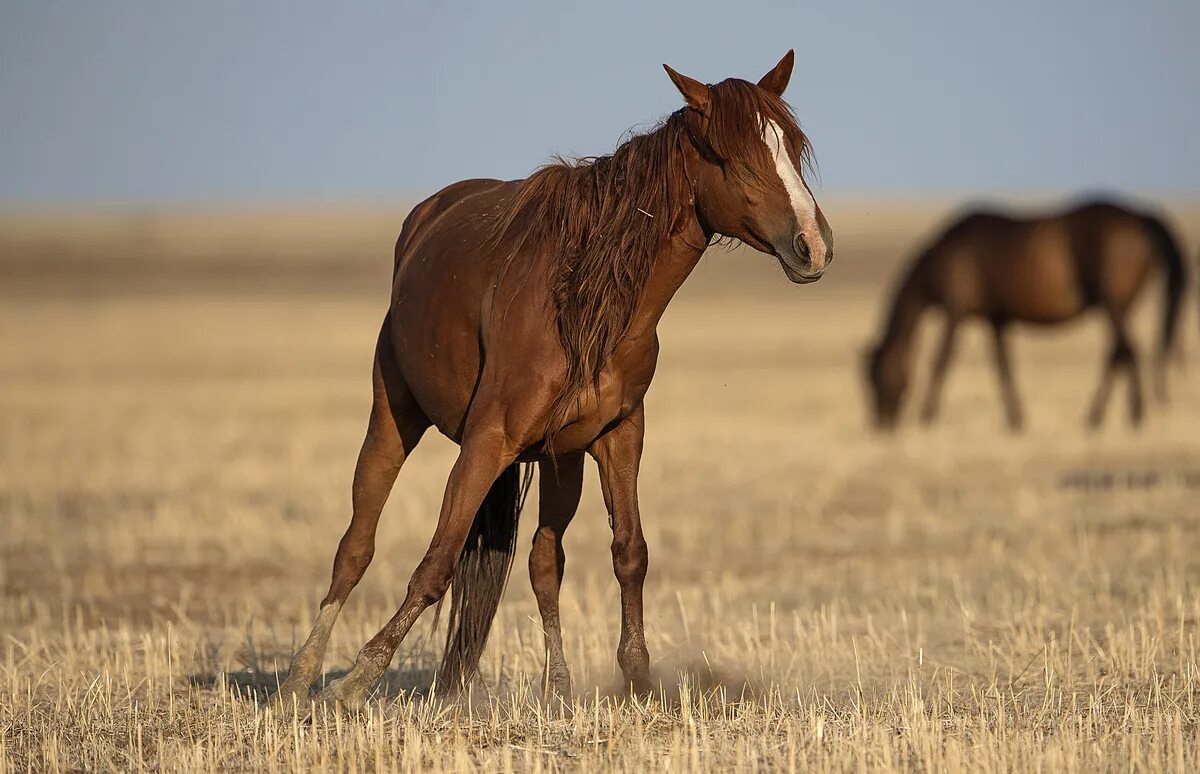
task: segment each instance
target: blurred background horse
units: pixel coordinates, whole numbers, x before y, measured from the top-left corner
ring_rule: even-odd
[[[946,318],[921,413],[924,423],[937,417],[944,378],[954,355],[956,336],[962,322],[974,317],[990,325],[993,353],[1008,425],[1015,430],[1022,427],[1023,417],[1010,362],[1006,333],[1013,322],[1058,326],[1096,308],[1110,327],[1110,345],[1086,421],[1091,428],[1101,424],[1118,372],[1126,372],[1129,380],[1129,417],[1136,426],[1144,415],[1140,356],[1128,333],[1127,314],[1150,274],[1159,269],[1165,278],[1156,366],[1157,395],[1166,400],[1167,361],[1175,347],[1176,331],[1187,273],[1180,247],[1159,215],[1134,211],[1111,202],[1097,201],[1045,216],[1020,218],[992,211],[976,211],[959,218],[918,254],[895,287],[882,335],[866,356],[866,376],[874,422],[881,429],[895,426],[909,384],[916,328],[926,309],[941,310]]]

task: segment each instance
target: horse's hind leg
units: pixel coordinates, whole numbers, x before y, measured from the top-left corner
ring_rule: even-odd
[[[612,553],[614,569],[621,591],[622,623],[617,658],[627,684],[640,693],[650,692],[649,656],[645,640],[643,618],[643,586],[648,564],[647,546],[642,532],[637,493],[637,481],[644,436],[644,409],[640,405],[618,425],[595,441],[590,450],[599,466],[603,497],[608,510],[613,531]]]
[[[1114,340],[1111,346],[1109,355],[1105,363],[1100,382],[1094,395],[1087,419],[1088,426],[1093,430],[1099,428],[1103,421],[1106,408],[1112,389],[1119,358],[1117,344]]]
[[[1006,337],[1006,327],[1003,321],[997,320],[992,323],[994,357],[996,364],[998,377],[1007,420],[1011,430],[1018,431],[1023,427],[1023,417],[1019,398],[1013,378]]]
[[[927,424],[933,421],[937,414],[939,409],[942,390],[946,374],[954,353],[955,338],[959,323],[957,317],[949,316],[946,321],[942,340],[932,368],[931,377],[921,415],[921,421]]]
[[[423,611],[441,599],[448,589],[476,515],[489,491],[500,475],[516,458],[520,450],[510,442],[499,420],[490,418],[485,422],[468,422],[459,455],[448,479],[438,523],[428,550],[411,577],[403,603],[386,625],[362,647],[350,672],[343,677],[329,683],[318,700],[356,710],[365,701],[367,693],[387,668],[398,646]]]
[[[1131,424],[1135,427],[1139,427],[1143,421],[1145,402],[1142,387],[1142,379],[1139,355],[1133,346],[1125,330],[1122,320],[1119,330],[1118,357],[1121,364],[1126,368],[1129,380],[1129,416]]]
[[[576,512],[581,497],[583,472],[583,455],[579,454],[559,458],[556,471],[550,463],[540,463],[540,504],[539,521],[529,558],[529,570],[532,587],[538,604],[544,631],[546,658],[544,691],[557,696],[567,702],[571,695],[571,680],[563,650],[559,611],[559,594],[565,566],[565,556],[562,545],[563,536]]]
[[[1088,425],[1095,430],[1102,422],[1118,370],[1124,368],[1128,370],[1130,378],[1130,420],[1136,426],[1140,425],[1144,412],[1144,401],[1141,386],[1141,378],[1138,358],[1126,331],[1123,314],[1110,313],[1112,328],[1112,343],[1109,357],[1088,416]]]
[[[331,630],[343,604],[364,573],[373,556],[378,518],[400,467],[430,424],[415,402],[394,361],[388,327],[386,320],[377,345],[373,377],[374,399],[366,435],[358,457],[352,488],[352,518],[335,554],[330,586],[310,635],[293,657],[288,676],[276,696],[276,702],[283,707],[307,696],[308,689],[320,672]]]

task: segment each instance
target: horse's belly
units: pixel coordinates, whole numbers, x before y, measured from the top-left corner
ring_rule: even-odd
[[[1086,302],[1077,281],[1073,278],[1069,281],[1056,277],[1043,277],[1039,278],[1031,277],[1018,282],[1010,295],[1012,301],[1007,305],[1015,312],[1014,316],[1025,321],[1042,324],[1050,324],[1062,322],[1076,316],[1084,309]]]

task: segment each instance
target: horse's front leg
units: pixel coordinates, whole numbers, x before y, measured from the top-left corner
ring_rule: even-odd
[[[619,424],[594,442],[589,451],[598,463],[603,494],[613,532],[612,552],[615,575],[620,585],[622,614],[621,633],[617,656],[626,683],[639,693],[652,691],[649,670],[649,656],[645,641],[643,618],[643,586],[648,564],[647,546],[642,532],[637,494],[637,482],[644,437],[644,410],[641,404]]]
[[[543,624],[546,662],[543,688],[545,693],[557,696],[560,701],[569,702],[571,697],[571,680],[563,649],[559,609],[559,594],[565,568],[565,554],[563,548],[563,536],[575,514],[581,497],[583,476],[583,454],[562,456],[557,462],[557,468],[544,461],[539,463],[540,479],[540,504],[539,523],[529,557],[529,570],[531,582]]]

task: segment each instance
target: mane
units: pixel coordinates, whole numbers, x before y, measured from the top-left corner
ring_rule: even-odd
[[[704,130],[697,112],[681,108],[645,134],[632,135],[610,155],[569,160],[559,158],[531,174],[496,218],[490,241],[510,257],[520,254],[549,255],[552,278],[550,284],[560,342],[567,356],[568,370],[564,386],[552,404],[546,432],[545,450],[553,456],[553,438],[574,409],[581,393],[590,385],[597,385],[601,371],[632,322],[657,256],[684,208],[692,205],[691,186],[684,163],[684,144],[689,142],[708,160],[729,165],[733,173],[755,181],[763,172],[743,161],[753,157],[765,120],[774,120],[789,136],[802,162],[811,163],[809,145],[785,102],[745,81],[730,79],[710,87],[712,102]]]

